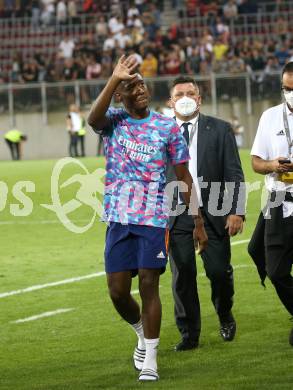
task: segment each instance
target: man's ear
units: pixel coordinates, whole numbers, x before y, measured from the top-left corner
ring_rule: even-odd
[[[174,104],[171,98],[171,96],[166,102],[166,106],[169,108],[174,108]]]
[[[200,107],[202,103],[202,100],[201,95],[199,95],[198,100],[198,106]]]

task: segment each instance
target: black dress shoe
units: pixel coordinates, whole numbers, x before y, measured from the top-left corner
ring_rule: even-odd
[[[289,343],[292,347],[293,345],[293,329],[292,327],[289,337]]]
[[[231,341],[234,339],[236,332],[236,324],[235,319],[234,321],[228,322],[221,322],[220,330],[220,334],[224,341]]]
[[[175,346],[175,351],[179,352],[180,351],[184,351],[188,350],[195,349],[198,347],[198,340],[181,339],[183,340]]]

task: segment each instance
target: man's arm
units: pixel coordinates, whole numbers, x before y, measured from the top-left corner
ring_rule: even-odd
[[[195,226],[194,233],[193,231],[194,238],[197,242],[199,247],[199,254],[207,247],[208,239],[204,226],[204,223],[199,206],[196,190],[194,186],[192,178],[188,169],[184,164],[178,164],[174,166],[175,173],[177,177],[178,181],[186,183],[188,189],[187,192],[182,192],[183,197],[186,205],[189,206],[193,196],[195,197],[194,200],[195,205],[192,205],[191,209],[192,211],[192,217],[194,218]]]
[[[229,236],[233,236],[237,234],[242,232],[243,228],[244,212],[246,199],[244,182],[245,182],[238,149],[233,132],[231,125],[226,125],[228,126],[224,141],[224,174],[225,182],[230,183],[235,183],[231,196],[233,197],[231,210],[227,218],[225,227],[228,231]],[[243,210],[243,214],[236,215],[237,209]],[[227,185],[227,189],[229,190],[229,185]]]
[[[281,164],[280,165],[279,160],[284,160],[287,158],[283,157],[279,157],[273,160],[265,160],[258,156],[253,155],[252,158],[252,164],[253,170],[257,173],[264,174],[274,173],[272,172],[278,173],[282,173],[290,171],[290,168],[292,171],[293,165],[293,164]]]
[[[108,81],[106,85],[98,97],[93,104],[90,111],[88,118],[88,124],[95,129],[101,129],[109,125],[109,120],[106,116],[106,113],[110,105],[112,97],[116,89],[121,81],[125,80],[129,80],[135,77],[135,74],[131,74],[133,70],[137,67],[137,62],[134,56],[125,57],[124,54],[119,60],[114,70],[112,75]]]

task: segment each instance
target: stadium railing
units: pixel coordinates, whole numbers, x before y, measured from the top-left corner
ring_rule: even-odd
[[[42,118],[43,124],[48,124],[48,113],[55,111],[66,111],[69,104],[74,103],[78,104],[84,111],[88,108],[104,86],[107,80],[99,80],[91,81],[77,80],[73,82],[40,83],[20,84],[12,84],[0,85],[0,112],[9,115],[9,121],[11,126],[15,126],[15,116],[21,112],[37,112],[42,113]],[[248,116],[253,113],[253,105],[255,101],[260,101],[268,97],[272,99],[280,100],[280,72],[273,72],[266,74],[263,72],[255,72],[253,73],[225,74],[220,74],[212,73],[208,75],[195,77],[199,85],[204,101],[210,105],[211,113],[215,115],[221,114],[221,104],[229,102],[241,102]],[[155,107],[164,106],[169,97],[169,89],[174,77],[162,77],[145,79],[148,85],[152,96],[152,103]]]

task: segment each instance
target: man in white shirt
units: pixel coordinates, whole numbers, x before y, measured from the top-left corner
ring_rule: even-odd
[[[73,57],[73,53],[75,46],[74,40],[70,38],[67,36],[65,36],[59,45],[59,56],[64,59],[71,58]]]
[[[170,92],[170,104],[174,110],[177,123],[181,128],[189,147],[190,158],[189,167],[197,192],[208,238],[208,245],[201,255],[207,275],[211,282],[212,296],[212,301],[218,315],[220,324],[220,334],[224,341],[230,341],[234,339],[236,328],[236,323],[232,314],[233,296],[234,292],[233,271],[230,260],[231,256],[230,237],[242,231],[245,205],[245,196],[240,197],[240,187],[245,183],[235,138],[230,124],[216,118],[200,114],[201,97],[199,93],[199,89],[194,79],[190,77],[178,77],[174,82]],[[170,232],[170,261],[173,281],[172,285],[175,304],[175,319],[182,338],[181,342],[176,345],[175,350],[180,351],[197,348],[201,329],[200,306],[197,289],[196,278],[195,246],[192,233],[193,227],[193,222],[186,210],[180,215],[170,218],[169,224]],[[225,207],[224,193],[231,201],[230,206]],[[175,191],[173,204],[182,202]],[[231,182],[236,186],[230,187]],[[202,180],[201,187],[198,183]]]
[[[289,62],[284,68],[282,74],[282,90],[284,94],[285,102],[267,110],[262,114],[253,146],[251,151],[253,168],[255,172],[265,175],[265,185],[270,194],[268,203],[264,213],[264,217],[260,216],[259,220],[249,247],[249,252],[253,258],[258,257],[253,255],[257,250],[256,246],[262,242],[264,246],[265,272],[272,282],[281,301],[289,313],[293,316],[293,279],[291,275],[293,260],[293,143],[293,62]],[[289,337],[289,342],[293,347],[293,327]]]

